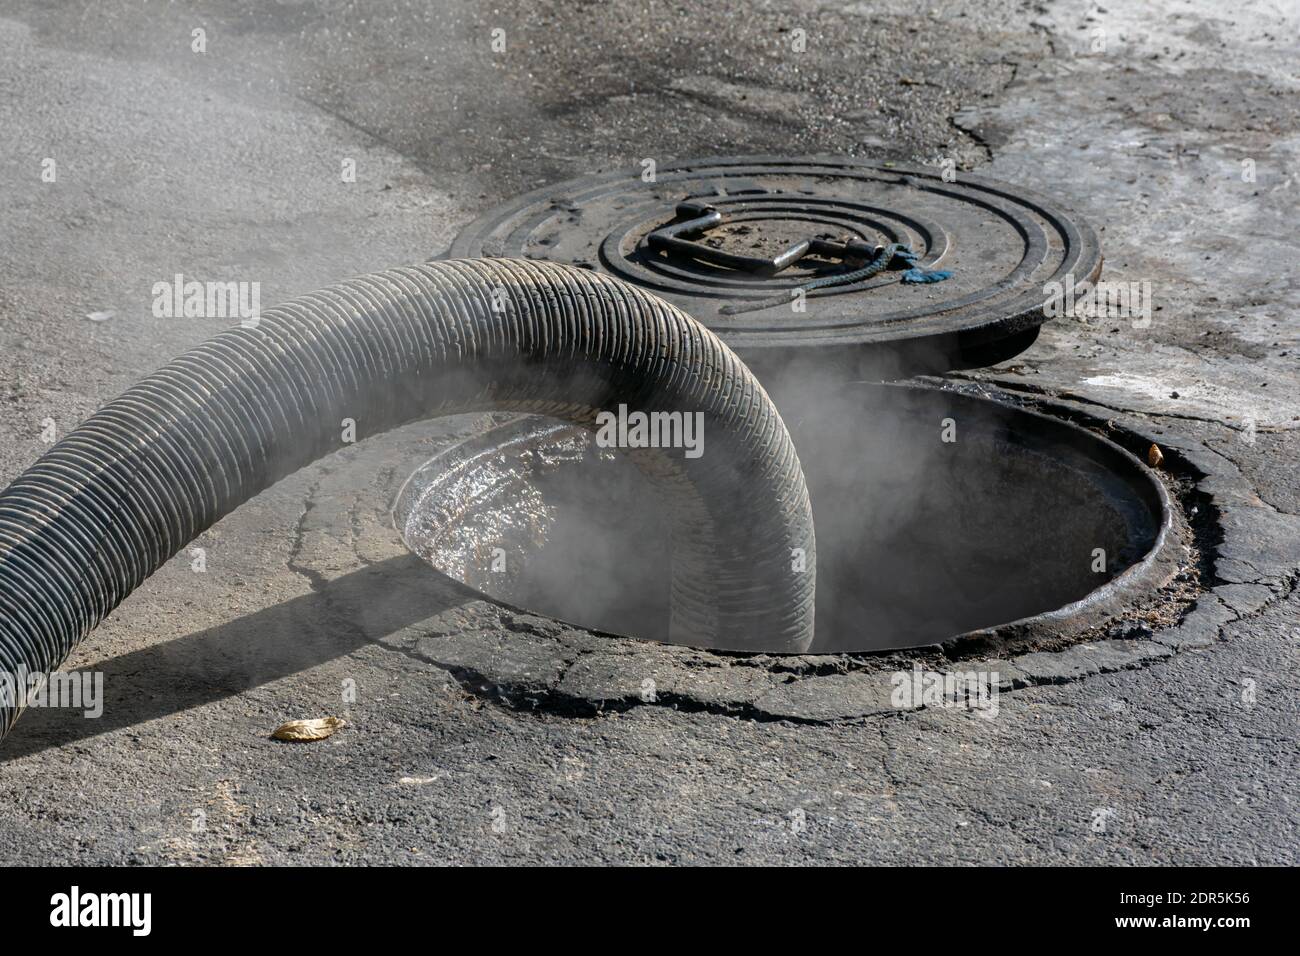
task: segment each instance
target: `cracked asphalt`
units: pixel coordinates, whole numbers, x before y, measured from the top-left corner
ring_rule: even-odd
[[[1106,319],[1052,321],[1029,351],[997,367],[950,376],[955,385],[1085,419],[1135,447],[1158,442],[1198,510],[1201,590],[1168,626],[1111,630],[1064,649],[942,659],[934,653],[774,661],[616,640],[496,606],[435,577],[402,547],[387,511],[405,477],[449,441],[484,427],[469,417],[409,427],[341,452],[277,485],[203,535],[205,574],[182,553],[128,599],[66,665],[105,673],[104,717],[29,711],[0,749],[0,859],[7,863],[929,863],[1294,864],[1297,858],[1300,601],[1300,290],[1294,229],[1300,146],[1300,17],[1284,3],[1177,0],[1088,6],[1063,2],[646,4],[324,2],[74,3],[7,0],[0,8],[0,481],[8,482],[40,455],[47,421],[62,434],[145,373],[217,331],[219,321],[154,319],[150,286],[177,273],[258,279],[266,305],[354,273],[432,257],[473,217],[527,188],[601,168],[719,153],[841,153],[919,163],[942,162],[1058,196],[1100,229],[1109,280],[1151,281],[1156,308],[1150,329]],[[998,715],[890,705],[888,674],[916,663],[999,672]],[[331,713],[350,725],[327,742],[293,747],[267,738],[282,720]],[[41,182],[42,159],[57,161],[57,182]],[[207,53],[191,52],[193,29],[206,30]],[[358,181],[340,182],[340,161],[351,158]]]

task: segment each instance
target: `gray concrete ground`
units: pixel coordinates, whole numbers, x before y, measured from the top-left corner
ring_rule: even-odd
[[[265,304],[354,273],[430,257],[472,216],[528,187],[610,165],[734,152],[836,152],[931,163],[943,161],[1059,195],[1101,228],[1109,279],[1151,280],[1158,310],[1148,330],[1106,320],[1053,322],[1028,354],[965,378],[986,389],[1051,402],[1165,447],[1212,517],[1203,596],[1176,627],[999,664],[1005,683],[996,720],[942,707],[900,713],[882,703],[882,665],[857,660],[780,670],[768,663],[602,638],[492,606],[437,582],[400,547],[385,510],[405,475],[470,420],[408,428],[333,457],[283,482],[205,534],[206,575],[180,555],[122,605],[68,664],[106,674],[108,703],[99,721],[50,710],[29,712],[0,750],[0,859],[7,863],[446,863],[487,862],[1296,863],[1300,540],[1300,297],[1294,229],[1300,146],[1300,14],[1290,2],[1153,2],[721,3],[378,2],[72,3],[8,0],[0,8],[0,481],[7,482],[40,455],[46,419],[62,434],[145,372],[216,331],[216,322],[153,318],[150,285],[178,273],[258,279]],[[350,725],[325,743],[290,747],[267,738],[284,718],[339,713]],[[342,159],[356,160],[357,182],[340,182]],[[202,27],[208,52],[191,51],[191,30]],[[41,182],[44,158],[56,160],[57,181]],[[507,31],[504,54],[489,47],[496,27]]]

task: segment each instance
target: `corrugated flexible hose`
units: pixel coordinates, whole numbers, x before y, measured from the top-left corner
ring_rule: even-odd
[[[12,674],[49,674],[129,593],[206,528],[280,479],[343,446],[343,419],[353,419],[358,440],[424,417],[503,409],[546,415],[594,428],[597,413],[624,404],[631,410],[704,414],[704,455],[689,459],[679,448],[629,451],[666,501],[673,536],[670,634],[674,642],[720,648],[794,652],[806,650],[813,637],[815,550],[810,502],[795,448],[775,408],[754,376],[719,339],[676,307],[618,280],[576,268],[535,261],[478,259],[434,262],[356,278],[265,310],[255,326],[229,329],[170,363],[105,406],[53,447],[0,495],[0,667]],[[0,736],[7,735],[22,708],[22,700],[0,703]]]

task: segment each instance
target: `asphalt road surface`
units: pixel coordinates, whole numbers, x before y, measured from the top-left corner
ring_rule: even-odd
[[[859,659],[788,668],[586,634],[536,616],[514,613],[437,583],[396,540],[387,510],[402,479],[446,440],[473,427],[463,419],[412,427],[335,455],[274,487],[203,535],[205,573],[183,552],[138,590],[76,652],[67,667],[104,673],[107,702],[99,720],[50,709],[28,712],[0,749],[0,859],[5,863],[490,863],[495,862],[1296,863],[1300,605],[1300,299],[1295,231],[1300,150],[1300,16],[1292,3],[1130,2],[739,3],[373,2],[63,3],[3,0],[0,24],[0,483],[38,458],[51,423],[60,436],[148,371],[219,330],[219,320],[155,318],[150,287],[175,275],[257,279],[265,305],[352,274],[430,258],[478,213],[538,185],[605,167],[729,153],[839,153],[973,170],[1059,196],[1101,229],[1108,279],[1151,282],[1156,308],[1151,326],[1060,319],[1021,357],[961,380],[1073,411],[1165,448],[1212,516],[1199,598],[1180,620],[1130,638],[1004,660],[997,719],[950,707],[900,711],[878,704],[886,665]],[[326,742],[294,746],[268,739],[280,721],[328,713],[349,723]]]

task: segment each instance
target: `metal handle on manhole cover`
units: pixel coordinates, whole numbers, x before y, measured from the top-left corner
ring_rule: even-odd
[[[684,201],[677,205],[675,211],[676,219],[648,234],[645,240],[651,249],[685,256],[729,268],[765,276],[776,275],[810,254],[832,259],[869,261],[877,254],[876,247],[857,237],[839,241],[820,236],[798,241],[773,258],[739,255],[695,241],[708,231],[725,223],[724,214],[713,206],[702,202]]]

